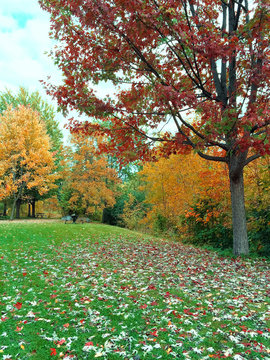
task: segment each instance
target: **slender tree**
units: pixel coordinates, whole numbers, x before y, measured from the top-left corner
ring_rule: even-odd
[[[74,212],[84,214],[92,214],[103,211],[105,207],[113,206],[115,202],[115,185],[119,180],[116,171],[110,167],[105,155],[99,155],[97,152],[97,141],[88,137],[77,135],[71,138],[72,148],[66,148],[65,164],[62,176],[64,179],[61,191],[60,202],[65,212]]]
[[[234,255],[247,254],[249,250],[247,234],[244,197],[243,168],[262,154],[270,152],[269,137],[269,90],[270,76],[269,51],[270,6],[268,0],[128,0],[39,0],[42,8],[51,14],[52,30],[50,35],[61,43],[52,55],[63,73],[64,82],[59,86],[48,85],[48,90],[58,101],[63,110],[74,109],[93,118],[92,122],[70,121],[72,131],[83,131],[90,134],[94,131],[107,134],[111,138],[106,147],[107,151],[113,150],[118,155],[143,158],[151,156],[152,142],[159,141],[163,143],[163,154],[167,155],[187,147],[197,152],[202,158],[227,163],[229,171],[233,223]],[[115,93],[101,99],[95,94],[93,85],[108,80],[115,86]],[[96,119],[104,121],[104,126],[99,122],[95,124]]]

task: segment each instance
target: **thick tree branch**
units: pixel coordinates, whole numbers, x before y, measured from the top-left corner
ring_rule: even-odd
[[[216,90],[218,96],[218,100],[223,102],[224,98],[224,95],[222,89],[221,82],[218,75],[216,62],[212,59],[210,61],[213,78]]]
[[[222,58],[221,71],[221,85],[223,97],[223,100],[224,108],[227,104],[227,62],[225,57]],[[222,37],[224,37],[226,31],[227,21],[227,6],[223,4],[222,5],[223,11],[223,15],[222,32]]]

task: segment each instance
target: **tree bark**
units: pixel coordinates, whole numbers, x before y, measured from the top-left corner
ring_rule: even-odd
[[[249,248],[247,232],[246,217],[244,191],[243,170],[243,166],[238,167],[237,172],[233,171],[233,166],[229,166],[230,185],[231,199],[232,214],[233,236],[233,252],[235,256],[242,255],[247,255],[249,252]]]
[[[106,212],[105,207],[102,211],[102,218],[101,222],[104,224],[106,220],[105,217],[106,217],[105,214],[105,210]]]
[[[13,220],[14,218],[15,211],[17,199],[16,195],[14,193],[12,207],[11,211],[10,220]]]
[[[32,218],[35,218],[36,217],[35,210],[35,199],[33,199],[31,203],[32,207]]]
[[[29,201],[28,206],[28,217],[31,217],[31,204]]]
[[[16,219],[19,219],[20,217],[20,213],[21,199],[17,199],[16,204]]]
[[[7,202],[5,199],[4,203],[3,216],[7,216]]]

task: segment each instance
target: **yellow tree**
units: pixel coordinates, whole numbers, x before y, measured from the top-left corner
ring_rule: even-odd
[[[247,166],[245,171],[246,195],[246,205],[248,217],[248,228],[250,235],[250,243],[254,250],[261,252],[264,254],[270,255],[270,241],[269,243],[270,235],[270,161],[269,157],[261,157]]]
[[[104,208],[113,206],[115,202],[115,185],[119,180],[117,173],[114,169],[110,168],[107,159],[105,155],[101,155],[97,153],[97,144],[100,139],[93,139],[79,135],[74,134],[71,139],[72,148],[66,149],[65,171],[63,175],[65,182],[62,191],[62,206],[66,212],[70,211],[78,213],[91,214],[98,212],[102,212]]]
[[[245,174],[245,180],[247,184],[246,196],[247,208],[252,206],[258,208],[269,206],[270,202],[270,161],[269,157],[263,157],[258,159],[247,166]]]
[[[226,172],[226,168],[221,164],[204,161],[198,156],[194,154],[186,155],[180,154],[172,155],[168,158],[161,158],[155,163],[146,163],[141,173],[144,180],[144,189],[146,192],[146,202],[152,204],[152,210],[147,214],[147,220],[151,223],[158,213],[176,224],[179,216],[191,213],[193,204],[197,206],[210,199],[221,205],[223,212],[229,205],[229,195]],[[208,211],[205,220],[215,217],[218,214]]]
[[[58,176],[54,172],[54,161],[52,153],[50,151],[50,144],[49,137],[46,132],[44,122],[40,120],[39,114],[31,109],[30,107],[20,106],[14,109],[10,106],[0,116],[0,199],[12,198],[13,202],[10,218],[13,220],[16,207],[16,217],[19,217],[20,204],[23,199],[26,192],[31,189],[36,189],[40,195],[47,193],[51,188],[56,186],[54,183]]]

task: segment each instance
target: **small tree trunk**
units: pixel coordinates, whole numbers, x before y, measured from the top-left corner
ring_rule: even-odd
[[[15,211],[17,199],[16,195],[14,194],[12,207],[11,211],[10,220],[13,220],[14,218]]]
[[[102,211],[102,218],[101,222],[104,223],[106,223],[106,209],[105,207]]]
[[[28,217],[31,217],[31,204],[29,201],[28,206]]]
[[[7,216],[7,202],[5,199],[4,203],[3,216]]]
[[[32,200],[31,204],[32,206],[32,218],[35,218],[35,200],[36,199]]]
[[[20,217],[20,213],[21,199],[17,199],[16,204],[16,219],[19,219]]]
[[[247,234],[246,217],[245,207],[244,192],[243,171],[243,167],[237,172],[237,176],[233,176],[230,172],[230,185],[231,199],[232,213],[233,235],[233,249],[234,255],[247,255],[249,252],[249,247]]]

